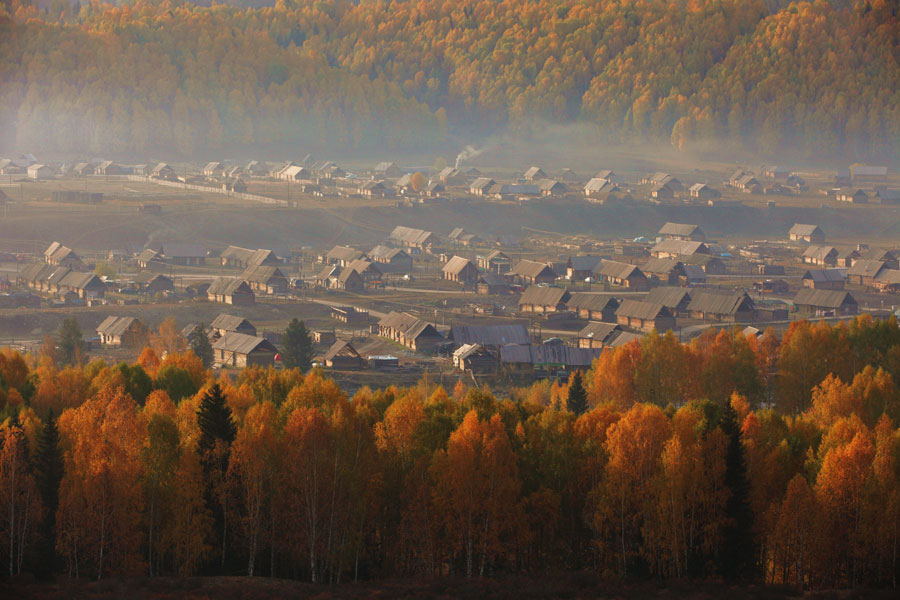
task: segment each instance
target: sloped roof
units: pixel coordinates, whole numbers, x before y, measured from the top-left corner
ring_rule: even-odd
[[[433,234],[432,232],[403,226],[396,226],[389,236],[391,240],[402,242],[412,245],[417,245],[424,244],[430,241]]]
[[[530,343],[530,336],[525,326],[520,324],[510,324],[508,325],[457,325],[451,326],[448,338],[459,344],[479,344],[483,346],[500,346],[508,344],[521,344],[526,345]]]
[[[885,266],[885,262],[878,260],[856,260],[853,264],[847,271],[847,275],[853,276],[870,277],[875,277]]]
[[[807,288],[802,288],[798,292],[793,301],[796,305],[804,305],[825,308],[838,308],[846,304],[856,304],[856,301],[849,292],[840,290],[819,290]]]
[[[337,340],[324,355],[324,360],[331,360],[338,356],[356,358],[361,358],[361,356],[352,345],[350,342],[342,340]]]
[[[213,329],[221,329],[227,331],[236,331],[241,328],[245,328],[246,326],[253,327],[251,323],[243,317],[221,313],[211,322],[210,327]]]
[[[671,254],[683,255],[704,254],[710,253],[708,247],[702,242],[698,241],[684,240],[667,239],[659,242],[652,248],[651,252],[663,252]]]
[[[616,312],[617,316],[623,316],[631,318],[638,318],[644,320],[652,320],[661,317],[672,317],[671,311],[665,305],[630,299],[625,299]]]
[[[120,336],[126,332],[132,325],[137,322],[137,319],[133,317],[121,316],[109,316],[99,325],[96,330],[98,334],[102,334],[114,336]]]
[[[810,246],[805,251],[803,255],[806,258],[810,258],[816,260],[824,260],[830,255],[837,254],[837,250],[831,246]]]
[[[207,256],[207,251],[205,247],[197,244],[177,243],[167,243],[162,244],[161,250],[164,255],[169,258],[198,258]]]
[[[683,270],[683,264],[675,258],[651,258],[641,266],[642,271],[646,274],[663,275],[667,276],[674,271]]]
[[[884,284],[889,284],[893,285],[900,284],[900,270],[892,269],[882,269],[875,278],[875,281]]]
[[[231,277],[217,277],[211,284],[206,293],[212,295],[231,295],[238,291],[242,291],[252,293],[252,291],[243,279]]]
[[[253,256],[255,251],[251,250],[251,249],[230,245],[221,252],[220,257],[224,259],[235,260],[235,261],[248,263]]]
[[[689,311],[695,311],[712,314],[725,315],[733,315],[740,311],[743,306],[746,309],[753,309],[753,302],[746,293],[720,293],[697,290],[691,293],[691,301],[688,306]]]
[[[604,259],[600,256],[594,255],[580,255],[576,256],[571,256],[567,263],[567,267],[571,267],[574,271],[591,271]]]
[[[627,279],[633,276],[637,276],[641,278],[645,277],[644,273],[637,267],[631,264],[608,260],[604,260],[594,268],[594,273],[606,277],[618,279]]]
[[[555,306],[565,302],[569,299],[570,295],[568,291],[562,288],[552,287],[530,286],[521,294],[518,305]]]
[[[807,224],[794,224],[788,232],[793,235],[804,236],[808,236],[812,235],[817,232],[821,233],[821,231],[817,225]]]
[[[599,348],[591,349],[577,348],[560,344],[535,346],[529,345],[507,345],[500,348],[501,362],[509,364],[559,365],[570,367],[589,367],[595,358],[599,357],[602,352]]]
[[[594,321],[590,321],[578,334],[578,338],[586,338],[599,341],[605,343],[612,338],[615,333],[621,331],[621,328],[616,324]]]
[[[651,289],[645,299],[646,302],[663,305],[667,307],[672,308],[679,306],[686,298],[690,299],[691,295],[689,291],[683,288],[675,287],[663,286]]]
[[[619,305],[618,300],[612,296],[582,292],[578,292],[572,294],[567,303],[567,307],[571,310],[576,310],[583,309],[593,311],[601,311],[608,308],[616,309]]]
[[[556,273],[552,269],[549,264],[524,259],[519,261],[512,267],[512,271],[520,276],[534,278],[543,275],[552,275],[555,277]]]
[[[477,283],[482,283],[491,286],[506,286],[508,285],[505,279],[501,276],[492,272],[480,273]]]
[[[403,331],[415,323],[418,319],[416,316],[403,312],[392,311],[379,320],[378,326]]]
[[[266,284],[275,279],[286,279],[285,275],[281,272],[279,268],[274,266],[260,265],[252,265],[242,273],[241,278],[250,282]]]
[[[698,232],[699,228],[698,225],[692,224],[683,224],[668,222],[659,230],[659,235],[667,235],[690,236]],[[706,184],[697,184],[696,185],[702,186]]]
[[[376,259],[391,260],[397,256],[409,256],[402,248],[393,248],[382,245],[377,245],[368,253],[369,257]]]
[[[843,281],[846,279],[847,269],[841,268],[831,268],[829,269],[821,269],[809,270],[804,274],[803,279],[810,279],[817,283],[821,283],[839,281]]]
[[[469,259],[459,256],[453,256],[442,268],[443,272],[455,275],[459,275],[462,271],[468,267],[478,270],[475,266]]]
[[[277,352],[277,349],[267,339],[233,331],[229,331],[213,344],[213,349],[233,352],[239,354],[248,354],[258,349],[265,350],[271,352]]]
[[[353,248],[342,246],[335,246],[326,254],[326,258],[330,260],[339,260],[347,262],[353,261],[363,256],[362,252]]]

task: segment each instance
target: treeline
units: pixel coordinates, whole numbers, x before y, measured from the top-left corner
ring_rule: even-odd
[[[784,336],[745,337],[737,330],[705,335],[686,347],[657,334],[604,355],[587,374],[575,374],[568,385],[538,383],[499,399],[487,389],[458,385],[449,393],[426,377],[412,388],[363,389],[350,398],[318,371],[245,369],[235,380],[206,371],[193,353],[170,353],[162,360],[148,347],[135,365],[63,364],[48,343],[36,357],[0,352],[0,382],[5,418],[0,427],[0,556],[6,576],[26,572],[94,578],[129,575],[249,574],[332,582],[402,576],[489,576],[503,573],[590,569],[612,578],[729,577],[819,588],[896,585],[900,539],[900,395],[894,383],[900,363],[900,330],[895,320],[875,322],[863,316],[849,325],[796,323]]]
[[[548,123],[590,122],[601,139],[615,141],[637,137],[699,147],[710,140],[764,153],[794,149],[814,156],[847,154],[858,158],[890,152],[900,135],[900,26],[897,0],[773,3],[760,0],[582,0],[418,2],[280,1],[273,7],[246,8],[140,1],[123,5],[54,2],[45,13],[20,0],[4,0],[8,19],[0,15],[0,130],[4,145],[109,154],[175,150],[185,155],[228,148],[439,148],[453,135],[472,136],[503,130],[529,132]]]

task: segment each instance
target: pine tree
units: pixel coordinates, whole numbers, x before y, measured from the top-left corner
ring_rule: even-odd
[[[63,320],[58,333],[58,343],[62,361],[65,365],[74,365],[80,363],[84,356],[86,348],[82,333],[75,319],[70,317]]]
[[[55,418],[51,413],[43,426],[37,443],[34,461],[37,483],[44,511],[37,546],[37,554],[35,566],[36,575],[42,579],[50,579],[57,569],[59,561],[56,551],[56,514],[59,502],[59,488],[64,472],[63,456],[59,444],[59,435]]]
[[[215,383],[203,397],[197,414],[200,433],[197,450],[202,468],[203,474],[206,504],[214,519],[214,531],[220,532],[221,569],[225,569],[227,553],[229,497],[226,482],[231,445],[236,437],[237,429],[232,417],[232,410],[226,405],[225,397],[219,385]]]
[[[205,331],[205,325],[201,323],[197,325],[189,335],[189,341],[190,347],[196,356],[200,358],[203,363],[204,367],[208,367],[213,361],[213,350]]]
[[[567,405],[568,410],[575,414],[576,416],[584,414],[588,410],[587,393],[583,383],[583,377],[580,370],[574,373],[568,390]]]
[[[285,332],[283,339],[283,343],[282,362],[286,369],[298,368],[306,372],[311,366],[313,351],[313,345],[311,337],[306,327],[304,322],[294,318],[289,324]]]
[[[726,509],[727,522],[723,530],[722,547],[718,557],[720,573],[727,579],[732,580],[754,579],[756,575],[756,551],[753,530],[753,517],[749,501],[749,484],[741,430],[737,420],[737,415],[730,400],[725,404],[720,421],[720,427],[728,438],[725,480],[729,493]]]

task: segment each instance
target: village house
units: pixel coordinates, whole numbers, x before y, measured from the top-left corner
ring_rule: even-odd
[[[288,165],[278,174],[278,178],[282,180],[294,183],[315,183],[315,176],[310,170],[303,166],[297,165]]]
[[[861,254],[856,248],[839,248],[835,267],[849,267],[863,256]]]
[[[682,185],[680,181],[670,174],[662,172],[657,172],[644,177],[641,181],[641,185],[662,186],[667,186],[671,192],[682,191]]]
[[[160,162],[155,165],[150,171],[149,176],[154,178],[163,179],[173,179],[175,176],[174,168],[173,170],[167,163]]]
[[[802,282],[804,287],[812,289],[837,290],[843,290],[845,285],[846,276],[847,270],[843,268],[832,268],[830,269],[818,269],[806,271],[802,278]]]
[[[900,289],[900,270],[885,268],[875,278],[872,285],[877,290],[881,292],[886,292],[897,293]]]
[[[709,255],[710,251],[706,244],[700,241],[686,241],[670,239],[664,239],[651,248],[650,255],[655,258],[675,258],[681,256],[690,256],[696,254],[700,254]]]
[[[273,344],[264,338],[236,332],[228,332],[213,344],[214,361],[220,365],[241,368],[253,366],[266,367],[274,366],[278,350]]]
[[[485,348],[478,344],[465,344],[455,350],[452,357],[454,367],[462,371],[475,375],[488,374],[496,372],[499,366],[498,356]]]
[[[776,180],[787,180],[790,175],[790,170],[784,167],[775,165],[777,166],[768,166],[763,168],[763,176],[769,179]]]
[[[483,271],[502,275],[510,270],[511,266],[511,260],[506,254],[499,250],[495,250],[485,255],[477,255],[476,260],[478,268]]]
[[[547,197],[558,197],[566,195],[568,191],[568,187],[563,183],[557,180],[544,178],[538,181],[538,185],[541,195]]]
[[[811,244],[822,244],[825,240],[825,234],[817,225],[807,224],[794,224],[789,232],[789,239],[792,241],[805,242]]]
[[[590,321],[577,335],[578,348],[598,348],[600,349],[610,347],[611,342],[617,335],[623,331],[620,326],[614,323]]]
[[[619,306],[619,301],[612,296],[606,295],[587,293],[573,293],[567,303],[567,308],[577,314],[578,318],[595,321],[616,322],[616,311]]]
[[[877,248],[872,248],[858,254],[856,258],[862,260],[872,260],[884,262],[886,269],[900,269],[900,252],[893,250],[889,250]]]
[[[392,248],[382,245],[377,245],[368,254],[369,258],[378,263],[381,270],[386,273],[407,273],[411,271],[413,267],[413,259],[407,252],[399,248]]]
[[[378,335],[399,342],[401,332],[414,324],[419,318],[409,313],[392,311],[380,319],[378,323]]]
[[[366,181],[357,188],[357,193],[362,196],[367,197],[384,197],[388,194],[388,190],[382,181]]]
[[[162,274],[144,273],[139,273],[136,280],[142,293],[149,294],[161,294],[172,293],[175,291],[173,279]]]
[[[382,178],[395,179],[402,175],[402,169],[394,163],[385,161],[377,164],[373,170],[373,176]]]
[[[725,293],[696,290],[691,292],[691,300],[686,310],[692,318],[717,322],[747,322],[755,320],[755,307],[751,298],[745,293]]]
[[[352,292],[359,292],[365,290],[365,281],[360,273],[354,269],[348,268],[343,268],[333,281],[332,285],[335,289],[339,289]]]
[[[568,291],[562,288],[552,287],[544,287],[533,285],[525,290],[520,297],[518,303],[518,308],[520,312],[541,314],[567,310],[566,304],[569,300],[571,295]]]
[[[854,165],[849,168],[853,183],[872,183],[883,182],[887,179],[888,167],[884,166]]]
[[[251,289],[257,293],[269,295],[283,294],[288,291],[289,284],[288,280],[279,268],[275,266],[258,265],[249,267],[242,273],[241,278],[248,283]]]
[[[271,251],[262,249],[254,250],[237,246],[231,245],[223,250],[219,256],[220,261],[223,266],[233,267],[245,269],[251,266],[262,265],[276,265],[281,263],[280,259]]]
[[[546,173],[540,168],[536,166],[532,166],[526,170],[522,177],[523,180],[531,182],[536,182],[542,179],[546,179],[547,177]]]
[[[446,341],[434,325],[425,321],[416,319],[418,320],[406,329],[400,332],[400,343],[409,348],[415,351],[425,353],[432,353],[436,351],[438,347]]]
[[[354,306],[330,306],[330,314],[331,318],[344,323],[352,327],[360,327],[367,326],[370,321],[370,315],[368,311],[360,309]]]
[[[42,164],[37,163],[27,167],[27,173],[29,179],[40,180],[51,178],[56,174],[53,168]]]
[[[402,247],[412,249],[415,251],[428,251],[436,241],[435,235],[432,232],[403,226],[396,226],[389,235],[389,240],[394,243]]]
[[[413,173],[406,173],[399,178],[394,184],[394,190],[397,194],[404,195],[417,191],[412,186]]]
[[[689,187],[689,194],[691,198],[695,198],[701,200],[712,200],[721,197],[721,193],[715,189],[704,183],[696,183]]]
[[[585,197],[589,200],[603,200],[609,197],[609,195],[620,191],[620,188],[613,182],[604,178],[595,177],[589,180],[583,189]]]
[[[526,285],[535,285],[541,283],[551,284],[556,281],[557,275],[549,264],[524,259],[517,262],[507,274],[507,277],[512,277],[513,279]]]
[[[688,262],[695,262],[698,264],[683,264],[684,275],[680,279],[681,284],[689,286],[704,285],[707,283],[707,279],[706,268],[712,269],[709,274],[725,274],[725,265],[719,258],[705,255],[696,255],[693,257],[688,257]]]
[[[670,200],[674,200],[675,194],[673,190],[666,184],[656,184],[651,189],[650,194],[650,198],[657,201]]]
[[[469,259],[459,256],[453,256],[442,268],[443,279],[454,282],[463,284],[465,286],[474,286],[480,274],[477,268]]]
[[[880,188],[876,190],[871,202],[881,204],[900,204],[900,189],[890,189]]]
[[[251,336],[257,336],[257,329],[248,319],[238,316],[224,313],[220,313],[210,324],[208,328],[211,341],[215,341],[227,334],[231,332],[236,332]]]
[[[64,266],[76,270],[83,270],[87,268],[80,257],[71,249],[62,245],[58,242],[53,242],[44,252],[45,262],[51,265]]]
[[[804,288],[799,290],[793,301],[794,306],[801,312],[818,315],[827,315],[841,316],[854,315],[858,313],[858,305],[855,299],[849,292],[836,290],[824,290]]]
[[[148,329],[137,318],[125,316],[108,316],[96,329],[101,344],[107,347],[137,348],[146,344],[148,336]]]
[[[691,295],[689,291],[684,288],[678,287],[661,286],[652,289],[644,299],[647,302],[653,304],[660,304],[668,308],[675,317],[686,316],[691,299]]]
[[[754,289],[758,292],[764,294],[787,294],[789,291],[789,286],[788,282],[782,279],[765,279],[765,280],[754,282]]]
[[[520,345],[510,344],[500,348],[500,359],[501,369],[507,372],[525,375],[531,374],[536,371],[549,372],[584,370],[590,367],[595,359],[602,353],[603,349],[585,348],[578,348],[561,344],[529,345]]]
[[[646,276],[638,267],[630,264],[607,260],[604,260],[595,267],[594,273],[596,277],[600,282],[629,289],[631,291],[646,291],[649,287],[649,282]]]
[[[684,264],[672,258],[651,258],[640,267],[644,273],[653,283],[665,285],[672,285],[676,286],[680,284],[685,276]]]
[[[888,269],[883,261],[869,260],[858,260],[847,270],[846,274],[848,283],[862,286],[874,286],[875,278],[883,271]]]
[[[335,246],[323,256],[320,259],[321,262],[345,267],[351,263],[365,256],[361,251],[345,246]]]
[[[138,266],[142,269],[159,269],[164,268],[165,264],[162,253],[159,251],[152,248],[146,248],[138,255],[137,259]]]
[[[566,278],[572,281],[583,281],[589,278],[593,278],[594,272],[594,268],[604,259],[600,256],[594,255],[581,255],[579,256],[570,256],[566,264]]]
[[[751,193],[758,194],[763,192],[763,188],[758,179],[748,173],[735,180],[734,187],[747,193]]]
[[[218,277],[212,282],[207,290],[208,301],[217,302],[239,306],[255,305],[255,294],[247,283],[242,279],[231,277]]]
[[[365,368],[366,364],[365,360],[354,347],[350,342],[342,340],[336,340],[324,355],[323,360],[326,367],[339,370],[359,370]]]
[[[496,184],[496,180],[485,177],[478,177],[469,185],[469,193],[474,196],[484,196],[488,195],[488,191]]]
[[[174,243],[165,242],[158,248],[162,253],[166,261],[171,264],[185,266],[197,266],[205,264],[207,253],[206,247],[196,244]]]
[[[112,175],[120,175],[127,174],[127,170],[126,168],[111,161],[107,160],[102,162],[95,168],[94,173],[97,175],[107,176]]]
[[[337,339],[334,330],[315,330],[311,332],[312,341],[316,345],[323,346],[331,346]]]
[[[810,246],[805,251],[803,255],[803,263],[822,266],[829,266],[833,267],[837,266],[838,254],[838,250],[831,246]]]
[[[863,204],[869,202],[869,196],[864,190],[860,189],[854,190],[846,190],[838,192],[835,197],[837,201],[849,203]]]
[[[348,264],[344,269],[344,271],[354,271],[358,273],[364,282],[370,282],[380,280],[384,275],[379,263],[376,263],[365,258],[360,258]]]
[[[447,340],[458,346],[477,344],[488,349],[495,350],[505,345],[512,344],[519,344],[526,345],[531,343],[531,339],[525,326],[521,324],[506,324],[502,325],[453,325],[450,329]]]
[[[706,236],[702,229],[697,224],[685,224],[666,222],[657,234],[665,239],[684,241],[706,242]]]
[[[675,318],[669,309],[660,304],[652,304],[648,302],[630,299],[625,299],[616,312],[618,325],[648,332],[655,330],[662,332],[675,329]]]
[[[212,178],[216,177],[218,172],[222,169],[222,163],[213,161],[215,162],[210,162],[205,165],[202,170],[203,175],[208,178]]]
[[[466,183],[467,179],[466,175],[461,172],[456,168],[448,166],[441,170],[438,175],[439,180],[446,185],[463,185]]]
[[[501,276],[495,273],[488,272],[486,273],[480,273],[476,283],[476,292],[481,295],[500,295],[510,293],[510,287],[506,280]]]

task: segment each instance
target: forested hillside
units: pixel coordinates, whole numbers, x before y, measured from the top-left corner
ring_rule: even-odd
[[[528,132],[537,125],[578,122],[594,127],[600,141],[647,139],[690,148],[715,139],[728,146],[766,152],[790,146],[810,156],[841,155],[864,157],[895,147],[900,135],[900,26],[897,1],[765,3],[761,0],[509,0],[411,1],[281,0],[273,7],[243,9],[221,5],[209,8],[171,2],[137,2],[118,7],[97,3],[54,3],[53,12],[41,12],[16,0],[8,0],[0,40],[0,141],[5,148],[51,147],[107,154],[159,150],[193,151],[231,147],[433,148],[462,137],[468,140],[499,131]]]
[[[73,336],[46,340],[38,356],[0,351],[0,563],[7,574],[56,572],[90,579],[134,575],[246,574],[296,578],[319,583],[400,577],[475,576],[590,570],[608,579],[647,580],[720,577],[819,588],[896,586],[900,545],[900,330],[895,319],[876,321],[865,315],[847,324],[795,322],[780,340],[771,330],[759,337],[711,329],[688,345],[655,333],[601,355],[586,374],[574,374],[567,385],[542,381],[497,397],[486,387],[441,388],[427,375],[413,388],[361,389],[351,398],[319,371],[245,369],[235,378],[208,370],[177,335],[173,321],[163,324],[136,364],[84,363]]]

